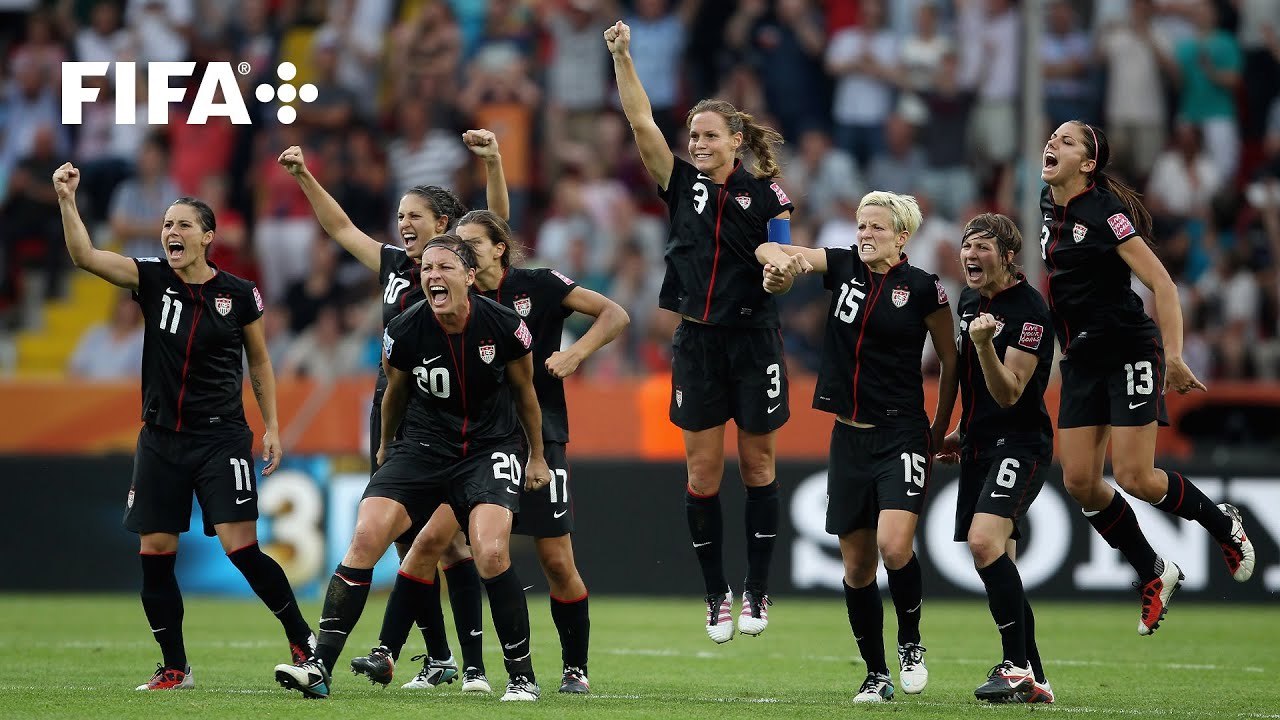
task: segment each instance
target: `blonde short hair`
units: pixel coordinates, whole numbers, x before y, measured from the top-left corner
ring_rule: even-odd
[[[888,209],[893,219],[895,232],[907,232],[909,236],[914,234],[919,228],[923,221],[922,213],[916,200],[913,196],[884,191],[872,191],[864,196],[860,202],[858,209],[859,216],[866,207],[882,207]]]

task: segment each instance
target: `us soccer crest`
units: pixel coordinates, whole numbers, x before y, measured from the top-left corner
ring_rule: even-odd
[[[513,306],[516,312],[522,317],[527,317],[531,310],[531,299],[527,296],[516,297]]]
[[[491,341],[486,344],[479,345],[479,355],[483,362],[487,364],[491,364],[495,358],[496,354],[496,346]]]
[[[909,300],[910,292],[909,290],[901,288],[893,288],[891,296],[891,301],[896,307],[901,308],[905,306]]]
[[[1072,231],[1074,242],[1078,243],[1083,241],[1085,239],[1088,229],[1084,224],[1078,222],[1074,224]]]
[[[232,308],[232,299],[229,297],[215,297],[215,308],[220,315],[225,316],[231,312]]]
[[[751,204],[752,200],[749,195],[739,195],[735,197],[736,202],[745,210],[749,208]]]

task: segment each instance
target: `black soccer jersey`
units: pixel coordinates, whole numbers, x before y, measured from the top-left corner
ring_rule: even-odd
[[[474,295],[470,299],[470,314],[462,334],[448,335],[425,301],[414,304],[391,322],[384,331],[384,353],[392,367],[412,373],[412,390],[402,428],[405,440],[420,442],[453,456],[464,457],[471,447],[484,447],[509,439],[521,430],[505,371],[507,363],[529,353],[533,342],[529,329],[516,313],[486,298]]]
[[[568,420],[563,381],[551,375],[545,367],[545,361],[560,348],[564,322],[572,312],[562,306],[563,300],[576,285],[573,280],[555,270],[539,269],[507,268],[497,288],[481,294],[513,310],[524,319],[534,338],[533,354],[535,390],[542,410],[543,438],[545,442],[568,443]]]
[[[243,407],[243,327],[261,317],[264,306],[254,283],[216,269],[213,278],[202,284],[186,284],[162,258],[135,258],[140,283],[131,296],[139,305],[145,322],[142,373],[142,421],[180,432],[213,433],[247,430]]]
[[[965,288],[959,298],[957,312],[960,319],[958,340],[959,358],[958,366],[962,404],[961,431],[964,451],[975,455],[1005,447],[1017,447],[1044,455],[1052,452],[1052,424],[1043,399],[1051,370],[1054,352],[1053,338],[1048,334],[1050,312],[1042,296],[1019,274],[1020,282],[988,299],[983,297],[975,289]],[[1038,363],[1019,400],[1011,408],[1001,408],[988,391],[976,349],[969,336],[968,325],[982,313],[990,313],[996,319],[996,330],[993,340],[996,355],[1003,362],[1007,349],[1011,347],[1037,356]]]
[[[724,185],[718,185],[691,164],[676,157],[667,188],[659,194],[670,210],[671,227],[665,253],[666,271],[660,293],[660,307],[709,323],[741,327],[776,328],[780,326],[774,297],[763,290],[761,280],[762,265],[755,259],[755,249],[768,240],[767,221],[795,208],[777,182],[768,178],[755,178],[738,160]]]
[[[1142,302],[1131,286],[1132,271],[1115,250],[1119,245],[1137,235],[1137,229],[1126,208],[1115,195],[1091,184],[1085,191],[1069,200],[1066,206],[1055,206],[1048,186],[1042,191],[1041,206],[1044,223],[1040,237],[1041,252],[1048,271],[1048,299],[1056,335],[1064,353],[1107,352],[1117,343],[1130,344],[1159,336],[1158,326],[1145,312]]]
[[[950,303],[938,277],[909,264],[905,255],[883,275],[873,273],[852,249],[828,249],[824,285],[833,292],[825,333],[820,370],[813,403],[814,408],[875,426],[914,426],[928,423],[924,405],[922,354],[928,331],[924,319]]]
[[[391,245],[384,244],[381,248],[379,278],[383,285],[382,308],[382,317],[384,329],[398,315],[425,297],[420,281],[419,265],[407,255],[405,249]]]

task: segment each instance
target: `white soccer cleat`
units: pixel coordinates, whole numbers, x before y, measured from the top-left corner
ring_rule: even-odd
[[[462,693],[492,693],[492,688],[485,674],[473,667],[467,667],[463,673],[463,682],[461,688]]]
[[[722,644],[731,640],[734,634],[734,628],[731,605],[732,601],[732,593],[729,591],[722,594],[712,594],[705,597],[707,608],[706,630],[708,637],[718,644]]]
[[[411,662],[423,661],[423,666],[413,679],[402,685],[402,689],[430,689],[440,685],[453,683],[458,673],[456,663],[451,655],[447,660],[437,661],[426,655],[418,655],[411,658]],[[386,680],[390,681],[389,675]]]
[[[741,610],[739,616],[737,628],[743,635],[758,636],[768,627],[768,606],[772,604],[767,594],[758,594],[749,590],[743,592]]]
[[[900,663],[900,684],[904,692],[908,694],[920,694],[928,684],[928,671],[923,659],[923,654],[927,649],[917,643],[909,643],[898,647],[898,651]]]
[[[858,703],[881,703],[890,701],[894,699],[894,688],[889,675],[871,672],[867,676],[851,702]]]
[[[507,686],[505,692],[500,701],[507,702],[511,701],[524,702],[535,701],[539,699],[540,691],[538,685],[523,675],[512,676]]]
[[[1232,520],[1231,540],[1220,544],[1224,555],[1224,559],[1234,579],[1239,582],[1244,582],[1250,579],[1253,573],[1256,561],[1254,546],[1243,530],[1241,513],[1235,506],[1223,503],[1216,506]]]
[[[1148,636],[1155,632],[1168,611],[1168,604],[1173,594],[1180,586],[1185,577],[1178,566],[1173,561],[1165,560],[1162,574],[1139,588],[1142,607],[1138,629],[1139,636]]]

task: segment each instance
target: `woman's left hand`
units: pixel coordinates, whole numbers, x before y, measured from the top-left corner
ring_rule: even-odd
[[[1169,357],[1166,362],[1166,377],[1165,390],[1172,389],[1179,393],[1184,395],[1196,390],[1207,391],[1207,387],[1199,381],[1181,357]]]

